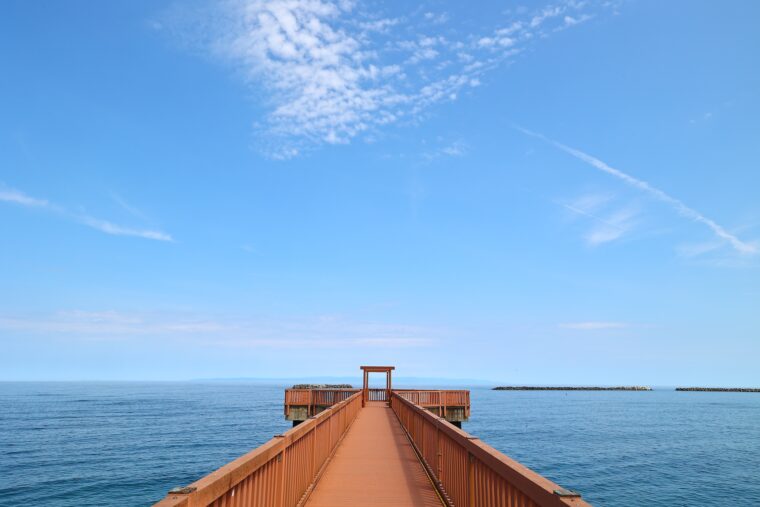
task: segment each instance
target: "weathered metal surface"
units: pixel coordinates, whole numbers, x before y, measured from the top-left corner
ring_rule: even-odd
[[[361,395],[355,392],[351,397],[337,404],[289,431],[272,439],[258,448],[184,488],[176,489],[154,507],[273,507],[296,507],[314,483],[329,457],[361,409]]]
[[[567,490],[522,465],[477,439],[394,392],[391,398],[391,406],[416,448],[424,464],[434,477],[436,484],[440,484],[442,496],[450,498],[453,505],[473,507],[569,507],[590,507],[576,492],[571,496],[562,493]]]
[[[415,454],[397,418],[386,403],[368,402],[357,418],[330,462],[306,503],[306,507],[345,507],[368,506],[409,507],[413,506],[428,507],[440,507],[441,503],[437,494]]]

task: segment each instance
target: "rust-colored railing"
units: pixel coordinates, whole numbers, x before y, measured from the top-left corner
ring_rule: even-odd
[[[358,389],[346,389],[329,388],[325,389],[285,389],[284,410],[285,416],[288,417],[292,407],[308,407],[305,415],[312,416],[324,409],[346,399],[355,393],[362,391]],[[396,389],[392,390],[406,399],[427,409],[437,409],[439,415],[445,416],[447,407],[464,408],[464,419],[470,418],[470,394],[468,390],[431,390]],[[368,401],[387,401],[387,391],[382,388],[368,389]]]
[[[409,390],[403,389],[392,391],[401,397],[415,404],[427,409],[437,409],[440,416],[445,417],[447,407],[464,408],[464,419],[470,418],[470,394],[469,390]]]
[[[368,391],[368,397],[367,401],[388,401],[388,392],[386,389],[378,388],[369,388]]]
[[[313,404],[321,406],[331,406],[347,399],[360,390],[353,389],[341,389],[339,390],[318,390],[312,391],[313,399]]]
[[[312,416],[326,407],[331,406],[347,399],[356,393],[361,391],[358,389],[285,389],[284,409],[286,418],[289,415],[291,406],[308,406],[308,416]]]
[[[445,500],[456,507],[591,507],[580,496],[559,486],[522,465],[407,399],[403,392],[394,392],[391,397],[391,406],[412,441],[421,460]]]
[[[287,432],[272,439],[263,445],[177,492],[172,492],[153,507],[295,507],[301,504],[313,486],[330,456],[361,409],[361,392],[355,392],[347,398]],[[293,396],[304,396],[301,392]]]

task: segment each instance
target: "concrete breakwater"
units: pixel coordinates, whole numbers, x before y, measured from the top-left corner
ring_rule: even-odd
[[[589,386],[507,386],[500,386],[492,388],[494,390],[517,391],[651,391],[653,388],[646,386],[615,386],[611,387]]]
[[[706,387],[678,387],[674,390],[679,391],[686,391],[709,392],[760,392],[760,388],[728,388]]]

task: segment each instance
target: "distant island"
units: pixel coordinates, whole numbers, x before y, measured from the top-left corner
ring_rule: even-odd
[[[609,387],[587,386],[559,386],[561,387],[553,386],[499,386],[493,388],[493,390],[516,391],[651,391],[653,388],[646,386],[619,386]]]
[[[707,387],[678,387],[674,390],[679,391],[686,391],[709,392],[760,392],[760,388],[729,388]]]

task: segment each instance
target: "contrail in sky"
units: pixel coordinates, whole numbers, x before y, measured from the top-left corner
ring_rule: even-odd
[[[714,221],[676,198],[642,180],[636,178],[622,171],[612,167],[601,160],[579,150],[550,139],[543,135],[515,125],[515,129],[527,135],[538,138],[559,149],[583,161],[601,171],[616,177],[630,186],[634,187],[671,206],[681,215],[694,221],[704,224],[717,236],[726,241],[737,251],[743,254],[754,254],[758,252],[758,248],[741,240]]]

